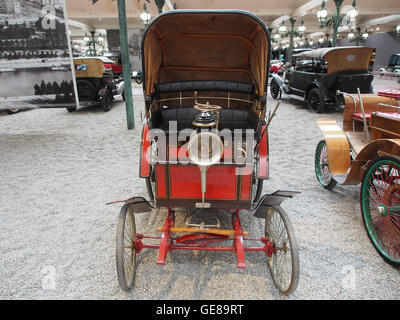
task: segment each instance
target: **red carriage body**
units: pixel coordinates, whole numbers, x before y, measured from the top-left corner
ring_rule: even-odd
[[[143,82],[146,120],[143,126],[139,174],[146,182],[149,198],[133,197],[122,200],[126,203],[121,212],[118,233],[121,240],[117,244],[117,261],[119,281],[122,288],[128,290],[133,283],[122,258],[118,258],[118,245],[122,246],[121,252],[130,247],[130,257],[136,256],[143,248],[159,249],[157,264],[163,264],[169,250],[194,250],[231,251],[236,253],[239,268],[245,268],[244,251],[263,251],[269,260],[274,258],[277,251],[284,250],[291,258],[289,282],[280,285],[272,269],[274,280],[282,292],[288,293],[296,289],[298,278],[298,255],[291,225],[285,212],[279,206],[282,201],[293,196],[295,192],[279,191],[261,196],[263,181],[269,177],[268,120],[265,116],[270,50],[270,36],[262,20],[247,12],[232,10],[202,11],[197,10],[174,10],[160,15],[150,22],[145,31],[142,44]],[[130,226],[134,225],[134,214],[149,211],[156,207],[168,207],[168,214],[163,227],[156,229],[161,233],[159,245],[145,244],[147,236],[131,231],[131,244],[124,244],[124,232],[127,219],[132,219]],[[232,214],[232,229],[221,229],[219,225],[207,226],[203,223],[196,225],[187,222],[185,227],[175,227],[175,208],[197,208],[213,210],[223,209]],[[248,247],[244,245],[247,235],[240,225],[239,213],[241,209],[254,212],[256,217],[266,219],[266,233],[264,237],[249,240],[261,242],[259,247]],[[285,244],[278,247],[273,238],[270,221],[274,216],[281,220],[287,235]],[[216,246],[212,244],[232,240],[232,246]]]

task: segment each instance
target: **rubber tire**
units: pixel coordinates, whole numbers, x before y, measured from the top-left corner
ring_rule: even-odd
[[[124,102],[125,100],[125,92],[124,89],[121,95],[121,96]]]
[[[124,256],[124,239],[125,223],[127,214],[132,214],[133,216],[134,233],[136,234],[136,229],[134,213],[129,210],[130,205],[124,204],[120,212],[118,221],[117,225],[116,244],[116,264],[118,280],[120,286],[122,290],[126,292],[130,290],[134,284],[136,271],[136,253],[134,257],[133,269],[132,273],[133,273],[131,281],[128,283],[125,276],[124,259],[123,254]]]
[[[314,88],[310,90],[307,96],[306,103],[309,110],[314,113],[323,113],[325,110],[325,102],[322,94],[319,88]],[[315,97],[315,99],[319,100],[319,102],[318,106],[314,106],[312,103],[312,98]]]
[[[288,295],[296,290],[299,281],[300,265],[298,250],[297,242],[295,236],[293,227],[289,218],[287,214],[283,208],[279,206],[272,206],[277,211],[284,223],[290,245],[292,261],[292,267],[291,282],[287,290],[283,291],[279,286],[278,288],[284,295]],[[265,222],[265,236],[268,237],[267,227],[268,225],[268,219],[271,215],[267,215]],[[269,268],[272,276],[273,277],[272,271],[268,263]]]
[[[381,248],[376,244],[376,240],[371,236],[370,229],[367,225],[367,223],[363,208],[363,190],[365,186],[368,173],[377,162],[387,160],[398,163],[399,167],[400,165],[400,160],[391,156],[382,156],[384,157],[379,157],[373,161],[373,162],[368,168],[365,172],[363,177],[361,186],[360,191],[360,204],[362,216],[362,218],[366,232],[371,242],[376,250],[383,259],[389,264],[395,267],[399,268],[400,266],[400,257],[397,261],[392,259],[388,257],[383,253]]]
[[[112,104],[112,93],[107,89],[104,93],[101,102],[102,107],[105,113],[111,110]]]
[[[323,149],[323,146],[319,146],[323,144],[327,145],[326,144],[325,140],[321,140],[318,144],[316,148],[314,162],[315,173],[318,181],[325,189],[330,190],[331,190],[336,186],[337,182],[333,177],[331,178],[330,182],[326,185],[322,183],[318,175],[317,166],[317,155],[319,148]]]
[[[275,79],[274,78],[271,80],[270,87],[270,92],[273,99],[278,99],[280,94],[280,89],[279,85]]]
[[[13,109],[8,109],[6,110],[8,114],[14,114],[19,112],[22,110],[19,108],[11,108]]]
[[[69,107],[71,108],[67,108],[65,109],[69,112],[73,112],[77,110],[77,107]]]
[[[96,98],[97,92],[96,88],[94,84],[88,80],[83,79],[79,79],[78,81],[77,79],[77,84],[78,94],[79,98],[84,98],[84,100],[93,100]],[[88,93],[86,94],[83,93]]]

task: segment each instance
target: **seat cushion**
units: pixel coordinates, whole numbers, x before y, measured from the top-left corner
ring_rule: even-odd
[[[152,114],[152,117],[149,122],[149,128],[160,128],[168,133],[169,129],[169,121],[177,121],[177,131],[181,130],[185,128],[194,128],[192,122],[199,111],[191,107],[182,107],[180,108],[163,108],[158,110]],[[260,125],[258,116],[250,109],[224,108],[219,111],[219,126],[220,130],[225,129],[252,129],[257,130]]]
[[[358,120],[362,121],[363,119],[363,114],[361,113],[354,113],[352,116],[352,117],[354,120]],[[365,113],[365,117],[367,122],[369,122],[371,119],[371,114],[369,113]]]

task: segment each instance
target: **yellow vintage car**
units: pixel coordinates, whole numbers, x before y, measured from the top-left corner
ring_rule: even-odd
[[[113,99],[113,90],[115,90],[114,77],[112,67],[115,62],[112,60],[105,57],[78,57],[73,59],[74,63],[75,74],[79,100],[79,105],[101,105],[104,111],[110,111]],[[76,107],[66,108],[70,112],[75,111]]]
[[[362,216],[368,236],[376,249],[383,258],[391,264],[400,265],[400,102],[400,90],[387,90],[378,93],[378,95],[371,94],[345,95],[346,103],[343,118],[343,130],[338,126],[335,120],[327,119],[319,119],[317,123],[325,138],[317,146],[315,156],[315,170],[318,181],[325,189],[332,190],[337,184],[348,185],[361,184],[361,190],[360,201]]]

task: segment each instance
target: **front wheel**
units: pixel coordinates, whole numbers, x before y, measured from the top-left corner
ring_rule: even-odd
[[[21,109],[19,108],[11,108],[7,109],[7,112],[10,114],[14,114],[20,112]]]
[[[272,79],[270,85],[270,91],[271,95],[274,99],[278,99],[281,90],[279,86],[279,85],[275,79]]]
[[[323,113],[325,110],[325,102],[321,92],[318,88],[315,88],[311,89],[307,96],[306,102],[308,109],[312,112],[319,113]]]
[[[361,188],[360,202],[363,221],[368,235],[375,248],[382,257],[389,263],[395,265],[400,265],[400,160],[391,156],[380,157],[371,164],[364,176]]]
[[[319,182],[324,188],[328,190],[332,190],[336,186],[337,182],[332,176],[329,169],[328,160],[328,153],[326,143],[324,139],[318,143],[315,154],[315,171],[317,178]]]
[[[298,285],[300,265],[299,260],[298,249],[292,225],[287,214],[280,206],[268,208],[267,216],[265,222],[265,235],[267,239],[273,243],[273,252],[270,257],[267,256],[269,268],[276,286],[283,294],[287,295],[295,291]]]
[[[120,286],[123,291],[129,291],[132,287],[134,282],[136,271],[136,255],[135,242],[136,230],[134,214],[131,205],[125,204],[121,209],[117,225],[116,246],[116,262],[118,279]]]

